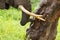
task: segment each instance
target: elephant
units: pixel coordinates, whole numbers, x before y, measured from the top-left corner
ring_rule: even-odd
[[[23,5],[25,9],[26,9],[31,12],[31,7],[30,0],[0,0],[0,9],[9,9],[10,5],[11,6],[15,8],[16,8],[17,10],[19,5]],[[26,14],[24,14],[26,13],[22,11],[22,17],[20,23],[23,27],[28,21],[30,16]]]

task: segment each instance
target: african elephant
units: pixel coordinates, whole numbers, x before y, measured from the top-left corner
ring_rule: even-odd
[[[25,9],[28,9],[26,10],[31,11],[31,7],[30,0],[0,0],[0,9],[9,9],[10,5],[11,6],[17,9],[19,5],[23,5]],[[22,11],[22,18],[20,23],[22,26],[26,24],[28,21],[30,16],[26,14]]]

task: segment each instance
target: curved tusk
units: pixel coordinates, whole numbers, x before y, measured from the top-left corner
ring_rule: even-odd
[[[26,10],[22,5],[18,5],[20,6],[17,8],[19,8],[28,15],[32,16],[40,20],[44,21],[46,20],[42,18],[42,15],[38,15],[28,11],[29,10]]]

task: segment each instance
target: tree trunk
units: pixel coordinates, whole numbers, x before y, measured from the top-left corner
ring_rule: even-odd
[[[44,1],[46,0],[41,0],[41,2],[38,9],[37,9],[35,13],[41,15],[43,15],[43,18],[46,20],[44,21],[39,20],[35,18],[33,19],[35,20],[31,22],[30,27],[31,28],[27,29],[26,38],[27,36],[26,40],[55,40],[57,33],[57,27],[58,21],[60,14],[60,1],[58,0],[50,0]]]

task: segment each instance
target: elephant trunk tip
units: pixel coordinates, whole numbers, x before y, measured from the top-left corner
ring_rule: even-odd
[[[21,26],[26,26],[24,25],[28,22],[26,21],[22,21],[20,22]]]

